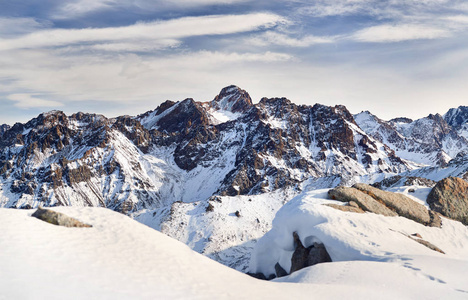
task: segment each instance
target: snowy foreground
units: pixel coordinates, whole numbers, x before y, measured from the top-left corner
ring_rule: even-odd
[[[321,205],[320,192],[312,192],[293,199],[280,210],[269,233],[258,242],[250,267],[267,272],[276,259],[286,265],[291,253],[292,232],[297,230],[304,244],[310,243],[313,236],[326,244],[331,256],[336,262],[316,265],[271,282],[258,280],[222,265],[195,252],[185,245],[123,215],[103,208],[57,207],[53,209],[92,225],[94,228],[66,228],[48,224],[30,216],[34,210],[0,209],[0,299],[236,299],[443,299],[468,299],[468,227],[444,218],[443,228],[428,228],[399,217],[384,217],[371,214],[346,213]],[[401,232],[409,234],[416,232],[445,251],[445,255],[430,250],[404,236]]]

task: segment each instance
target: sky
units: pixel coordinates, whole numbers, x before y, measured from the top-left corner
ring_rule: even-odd
[[[233,84],[245,89],[256,103],[263,97],[285,97],[298,104],[344,105],[354,114],[367,109],[384,120],[401,116],[420,118],[432,113],[444,114],[449,108],[468,104],[468,3],[464,0],[284,0],[181,0],[177,1],[155,0],[1,0],[0,5],[0,123],[25,122],[43,112],[57,109],[69,114],[80,111],[98,113],[111,117],[122,115],[137,115],[153,109],[166,100],[179,101],[189,97],[199,101],[211,101],[224,86]]]

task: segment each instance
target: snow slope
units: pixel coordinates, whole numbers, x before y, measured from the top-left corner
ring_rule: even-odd
[[[270,230],[272,221],[276,213],[286,201],[298,193],[291,190],[286,192],[277,191],[260,195],[230,197],[226,196],[215,196],[205,200],[188,203],[176,202],[169,207],[141,212],[132,216],[136,220],[186,244],[192,249],[213,259],[225,265],[243,272],[247,272],[251,252],[257,240]]]
[[[191,250],[185,245],[168,237],[125,216],[103,208],[85,208],[62,207],[54,209],[94,226],[91,228],[66,228],[52,225],[30,217],[32,210],[0,209],[0,250],[0,299],[9,299],[202,299],[310,299],[311,295],[319,299],[335,299],[339,298],[354,299],[435,299],[439,298],[462,299],[467,297],[466,272],[468,264],[459,258],[427,255],[420,257],[407,257],[399,263],[350,261],[324,264],[302,270],[277,282],[270,282],[258,280],[217,263]],[[460,230],[453,223],[449,228]]]
[[[322,204],[340,202],[327,200],[326,190],[308,192],[300,195],[283,206],[274,218],[272,230],[257,242],[250,265],[250,271],[254,273],[261,272],[267,276],[275,273],[275,266],[277,262],[286,270],[290,269],[292,256],[294,249],[293,232],[297,232],[304,246],[309,247],[316,241],[324,244],[333,262],[316,265],[299,271],[284,278],[275,279],[281,282],[300,282],[345,285],[366,285],[371,282],[375,284],[371,289],[380,290],[384,293],[403,296],[408,299],[466,299],[468,295],[468,279],[465,275],[468,268],[468,228],[460,223],[443,218],[442,228],[427,227],[403,217],[386,217],[370,213],[358,214],[336,210]],[[441,248],[445,254],[434,251],[412,240],[407,236],[418,232],[423,239]]]

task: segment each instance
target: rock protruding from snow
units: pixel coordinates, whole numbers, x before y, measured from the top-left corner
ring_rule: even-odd
[[[39,207],[32,215],[32,217],[35,217],[41,220],[51,224],[60,226],[69,227],[92,227],[92,226],[81,222],[78,220],[61,213]]]
[[[410,186],[432,187],[435,186],[436,182],[430,179],[420,177],[395,175],[387,178],[381,181],[373,183],[372,186],[381,189],[385,189],[393,187]]]
[[[310,246],[306,248],[302,243],[297,233],[295,231],[293,234],[295,249],[291,259],[291,263],[290,274],[303,268],[315,265],[319,263],[330,262],[332,261],[329,254],[326,249],[323,243],[319,243],[315,242]]]
[[[341,186],[334,189],[329,190],[328,194],[331,199],[340,201],[345,202],[353,202],[357,203],[362,210],[386,216],[397,216],[397,213],[396,213],[384,205],[365,193],[355,188]]]
[[[431,208],[431,209],[440,213],[445,216],[459,221],[468,226],[468,182],[467,182],[460,178],[454,177],[448,177],[438,182],[434,188],[432,189],[427,198],[427,202]]]
[[[328,191],[328,195],[330,199],[351,203],[356,203],[362,210],[386,216],[401,216],[415,221],[424,225],[435,227],[441,227],[441,220],[438,214],[432,211],[428,211],[424,206],[401,194],[384,191],[366,184],[359,183],[350,188],[342,186]],[[344,211],[361,212],[350,205],[348,209],[345,209],[349,206],[341,206],[331,204],[326,205]]]
[[[431,222],[431,216],[426,208],[422,205],[407,197],[402,194],[389,192],[381,190],[366,184],[359,183],[352,186],[355,188],[369,195],[375,199],[381,202],[393,210],[399,215],[415,221],[422,224],[426,225],[433,226]]]

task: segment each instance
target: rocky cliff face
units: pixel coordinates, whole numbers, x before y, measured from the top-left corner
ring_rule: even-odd
[[[5,132],[11,128],[9,125],[5,124],[1,125],[0,126],[0,138],[2,137]]]

